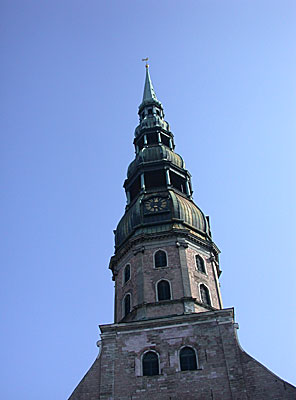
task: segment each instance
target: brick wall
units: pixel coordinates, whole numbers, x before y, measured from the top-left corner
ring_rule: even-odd
[[[168,241],[167,239],[151,242],[143,242],[142,251],[135,252],[135,248],[131,248],[127,254],[119,261],[115,268],[116,314],[115,322],[119,322],[124,318],[123,309],[123,299],[126,294],[130,293],[132,297],[132,309],[137,309],[124,319],[126,321],[180,314],[184,313],[184,307],[183,302],[177,303],[173,301],[169,304],[161,305],[157,304],[156,288],[157,282],[163,279],[170,281],[172,300],[181,300],[185,297],[191,297],[196,298],[198,302],[201,302],[199,286],[202,283],[208,287],[210,294],[212,307],[220,310],[219,291],[217,288],[218,283],[214,273],[210,252],[201,246],[197,246],[187,241],[184,246],[177,245],[179,241],[177,236]],[[167,254],[168,266],[160,268],[155,268],[154,263],[154,254],[159,249],[164,250]],[[195,258],[195,254],[200,254],[203,258],[206,268],[206,273],[202,273],[197,270]],[[128,282],[124,284],[124,276],[123,271],[128,263],[131,268],[131,278]],[[208,310],[200,305],[195,305],[193,312],[207,311]],[[145,306],[149,303],[149,307]]]
[[[232,309],[222,310],[164,319],[102,326],[102,351],[100,357],[91,368],[89,372],[71,396],[69,400],[134,400],[139,399],[180,400],[184,399],[205,400],[209,399],[224,400],[266,400],[296,399],[296,388],[283,381],[243,351],[239,346],[236,335]],[[155,376],[142,376],[141,357],[146,350],[154,350],[159,354],[160,368],[160,374]],[[180,371],[179,358],[180,347],[188,345],[195,349],[198,356],[198,369],[193,371]]]

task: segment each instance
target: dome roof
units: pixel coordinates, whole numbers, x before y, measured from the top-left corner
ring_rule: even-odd
[[[140,195],[135,202],[125,213],[118,225],[115,234],[115,247],[117,248],[128,238],[132,235],[135,236],[142,234],[147,234],[158,233],[172,230],[173,229],[180,229],[189,228],[204,234],[205,237],[210,235],[207,221],[202,211],[196,206],[194,202],[188,199],[172,190],[169,190],[161,193],[166,195],[169,199],[169,211],[162,213],[148,217],[146,217],[142,209],[142,205],[147,197],[151,198],[151,195]],[[151,221],[150,217],[155,218]]]
[[[130,164],[128,168],[127,175],[129,177],[133,174],[136,168],[141,164],[156,161],[166,160],[170,162],[176,166],[180,168],[185,168],[185,163],[181,156],[168,148],[164,145],[159,145],[148,147],[143,147],[137,155],[134,161]]]

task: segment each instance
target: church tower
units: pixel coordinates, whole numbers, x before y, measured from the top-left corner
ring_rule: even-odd
[[[110,265],[115,283],[115,323],[135,321],[223,309],[218,280],[220,273],[218,258],[219,250],[212,240],[209,224],[209,220],[192,200],[191,174],[186,170],[184,159],[174,151],[175,147],[174,138],[169,125],[164,119],[164,110],[154,91],[147,64],[143,100],[139,107],[139,116],[140,122],[135,131],[134,145],[136,154],[135,159],[128,167],[127,178],[124,184],[127,198],[126,211],[115,232],[115,254],[112,258]]]
[[[127,201],[125,212],[115,231],[115,254],[111,257],[110,267],[115,286],[114,323],[100,326],[101,336],[99,356],[68,400],[115,400],[158,399],[162,400],[247,399],[253,400],[274,399],[296,399],[296,389],[275,375],[241,349],[236,336],[237,325],[234,321],[234,309],[223,309],[219,283],[220,270],[219,263],[219,250],[212,238],[209,219],[193,201],[192,194],[191,176],[181,156],[175,152],[175,142],[169,124],[164,118],[164,109],[155,92],[151,80],[147,64],[143,98],[139,108],[139,124],[134,131],[135,158],[128,167],[127,178],[124,183]]]

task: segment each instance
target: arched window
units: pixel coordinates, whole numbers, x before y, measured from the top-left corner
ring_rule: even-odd
[[[143,356],[142,360],[143,376],[149,376],[158,375],[159,373],[159,367],[158,356],[155,352],[151,351],[147,351]]]
[[[128,263],[125,267],[124,272],[124,284],[128,282],[130,278],[130,266]]]
[[[123,303],[124,311],[124,318],[131,310],[131,296],[132,295],[128,294],[124,297],[124,305]]]
[[[190,347],[185,347],[181,349],[180,354],[180,365],[181,371],[194,370],[198,369],[197,368],[197,363],[195,351]]]
[[[159,250],[155,253],[154,257],[155,261],[155,268],[164,267],[168,266],[167,265],[167,257],[165,252],[161,250]]]
[[[170,286],[169,282],[165,280],[161,280],[157,285],[157,293],[158,301],[167,300],[171,299],[171,295]]]
[[[211,302],[208,288],[205,285],[201,284],[200,287],[200,292],[201,302],[203,303],[211,306]]]
[[[196,255],[195,257],[196,263],[196,267],[199,272],[206,273],[205,266],[203,258],[199,255]]]

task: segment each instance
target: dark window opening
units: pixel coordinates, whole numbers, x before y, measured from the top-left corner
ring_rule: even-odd
[[[124,270],[124,284],[128,282],[130,279],[130,266],[129,264],[127,265],[126,266]]]
[[[181,371],[194,370],[198,369],[197,368],[197,364],[195,351],[191,348],[189,347],[185,347],[181,349],[180,354],[180,363]]]
[[[145,113],[143,111],[142,115],[142,119],[146,118],[145,117]]]
[[[159,116],[161,116],[161,114],[159,110],[156,110],[156,114]]]
[[[145,172],[145,185],[146,189],[149,189],[159,187],[165,187],[166,185],[165,171],[163,170],[159,170],[155,171]]]
[[[200,285],[200,290],[201,302],[210,306],[211,306],[211,304],[209,292],[208,288],[204,285]]]
[[[152,115],[152,109],[148,109],[148,115]]]
[[[154,132],[154,133],[147,134],[147,141],[148,145],[155,144],[159,143],[158,142],[158,137],[157,133]]]
[[[124,299],[124,316],[125,316],[130,313],[131,307],[131,295],[129,294],[127,294]]]
[[[138,145],[139,150],[141,150],[144,146],[144,139],[142,135],[141,140],[140,138],[136,144]]]
[[[162,143],[168,147],[170,147],[170,141],[169,137],[163,134],[162,133],[161,138]]]
[[[143,376],[148,376],[159,375],[159,367],[158,356],[155,352],[149,351],[143,355],[142,363],[143,369]]]
[[[155,257],[155,268],[164,267],[168,266],[167,265],[167,257],[165,252],[161,250],[158,250],[155,254],[154,259]]]
[[[181,192],[186,193],[186,179],[182,177],[171,171],[170,173],[171,183],[172,186]]]
[[[141,180],[139,175],[132,184],[129,190],[130,191],[130,195],[131,201],[135,198],[140,191],[141,189]]]
[[[157,289],[158,299],[160,301],[166,300],[170,300],[171,299],[170,286],[169,282],[165,280],[161,280],[157,285]]]
[[[196,263],[196,267],[199,272],[206,273],[204,261],[201,256],[197,255],[195,257]]]

